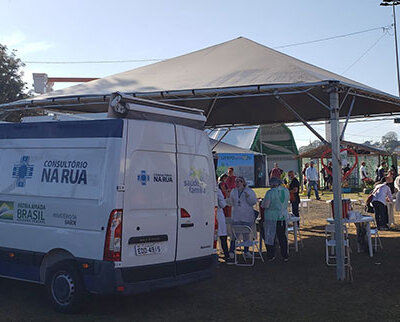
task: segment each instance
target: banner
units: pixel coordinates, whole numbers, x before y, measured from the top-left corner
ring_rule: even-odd
[[[218,156],[217,171],[217,175],[219,176],[224,173],[227,173],[227,169],[230,167],[234,167],[234,172],[236,176],[242,176],[247,180],[248,185],[253,186],[254,184],[254,154],[236,153],[219,153]]]
[[[3,149],[3,154],[0,160],[0,194],[8,194],[30,196],[53,197],[73,198],[82,199],[99,199],[103,184],[105,155],[105,148],[87,149],[57,148],[53,148],[33,149],[26,148],[22,149],[9,149],[6,153]]]

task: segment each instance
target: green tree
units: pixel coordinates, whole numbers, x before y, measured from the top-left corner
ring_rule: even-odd
[[[383,137],[382,135],[381,143],[382,147],[387,151],[389,152],[393,152],[393,151],[396,147],[400,145],[400,143],[398,140],[398,136],[396,132],[390,131],[391,132],[387,132]]]
[[[0,44],[0,104],[5,103],[11,102],[26,97],[25,91],[27,90],[26,84],[22,79],[23,73],[21,70],[24,65],[20,59],[16,57],[15,50],[9,52],[6,46]]]
[[[300,147],[298,150],[299,150],[299,154],[301,154],[307,152],[316,148],[324,144],[319,140],[315,140],[311,142],[310,141],[309,145]]]

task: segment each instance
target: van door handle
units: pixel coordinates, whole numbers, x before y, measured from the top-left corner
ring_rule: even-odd
[[[185,223],[181,224],[182,229],[183,228],[187,228],[195,226],[194,225],[194,223]]]

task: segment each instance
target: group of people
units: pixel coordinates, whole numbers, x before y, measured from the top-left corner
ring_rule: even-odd
[[[289,199],[292,206],[293,215],[299,216],[299,205],[300,201],[299,192],[300,184],[293,171],[288,171],[289,181],[289,189],[282,185],[282,181],[277,172],[270,179],[270,185],[271,189],[267,191],[260,205],[260,230],[266,245],[267,251],[267,258],[270,262],[275,259],[275,249],[279,243],[282,259],[287,262],[288,258],[286,230],[286,221],[288,217],[288,205]],[[227,174],[222,174],[218,179],[218,208],[217,212],[218,228],[218,234],[224,255],[225,262],[229,264],[233,263],[235,248],[234,238],[230,235],[231,239],[230,247],[228,249],[228,234],[225,217],[231,217],[232,225],[245,225],[253,228],[259,213],[253,209],[258,200],[255,193],[247,184],[246,180],[241,176],[236,177],[234,174],[234,169],[230,167]],[[244,256],[248,258],[252,257],[249,251],[248,246],[244,250]]]
[[[397,173],[397,169],[392,165],[388,170],[386,162],[382,162],[376,170],[376,175],[374,187],[370,195],[371,204],[372,204],[378,229],[383,230],[389,230],[389,220],[387,202],[393,202],[393,197],[396,196],[396,203],[395,205],[396,211],[400,211],[400,177]],[[365,173],[366,177],[369,173]],[[365,162],[363,162],[364,166],[365,168]]]

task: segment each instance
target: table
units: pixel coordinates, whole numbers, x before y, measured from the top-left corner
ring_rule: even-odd
[[[369,253],[370,257],[373,257],[373,251],[372,244],[370,227],[370,223],[374,220],[372,216],[364,215],[361,214],[361,213],[351,212],[356,215],[354,215],[350,214],[350,218],[344,218],[342,223],[346,224],[355,223],[353,224],[361,223],[365,223],[366,225],[367,234],[367,238]],[[327,221],[329,223],[334,223],[334,218],[328,218]]]

